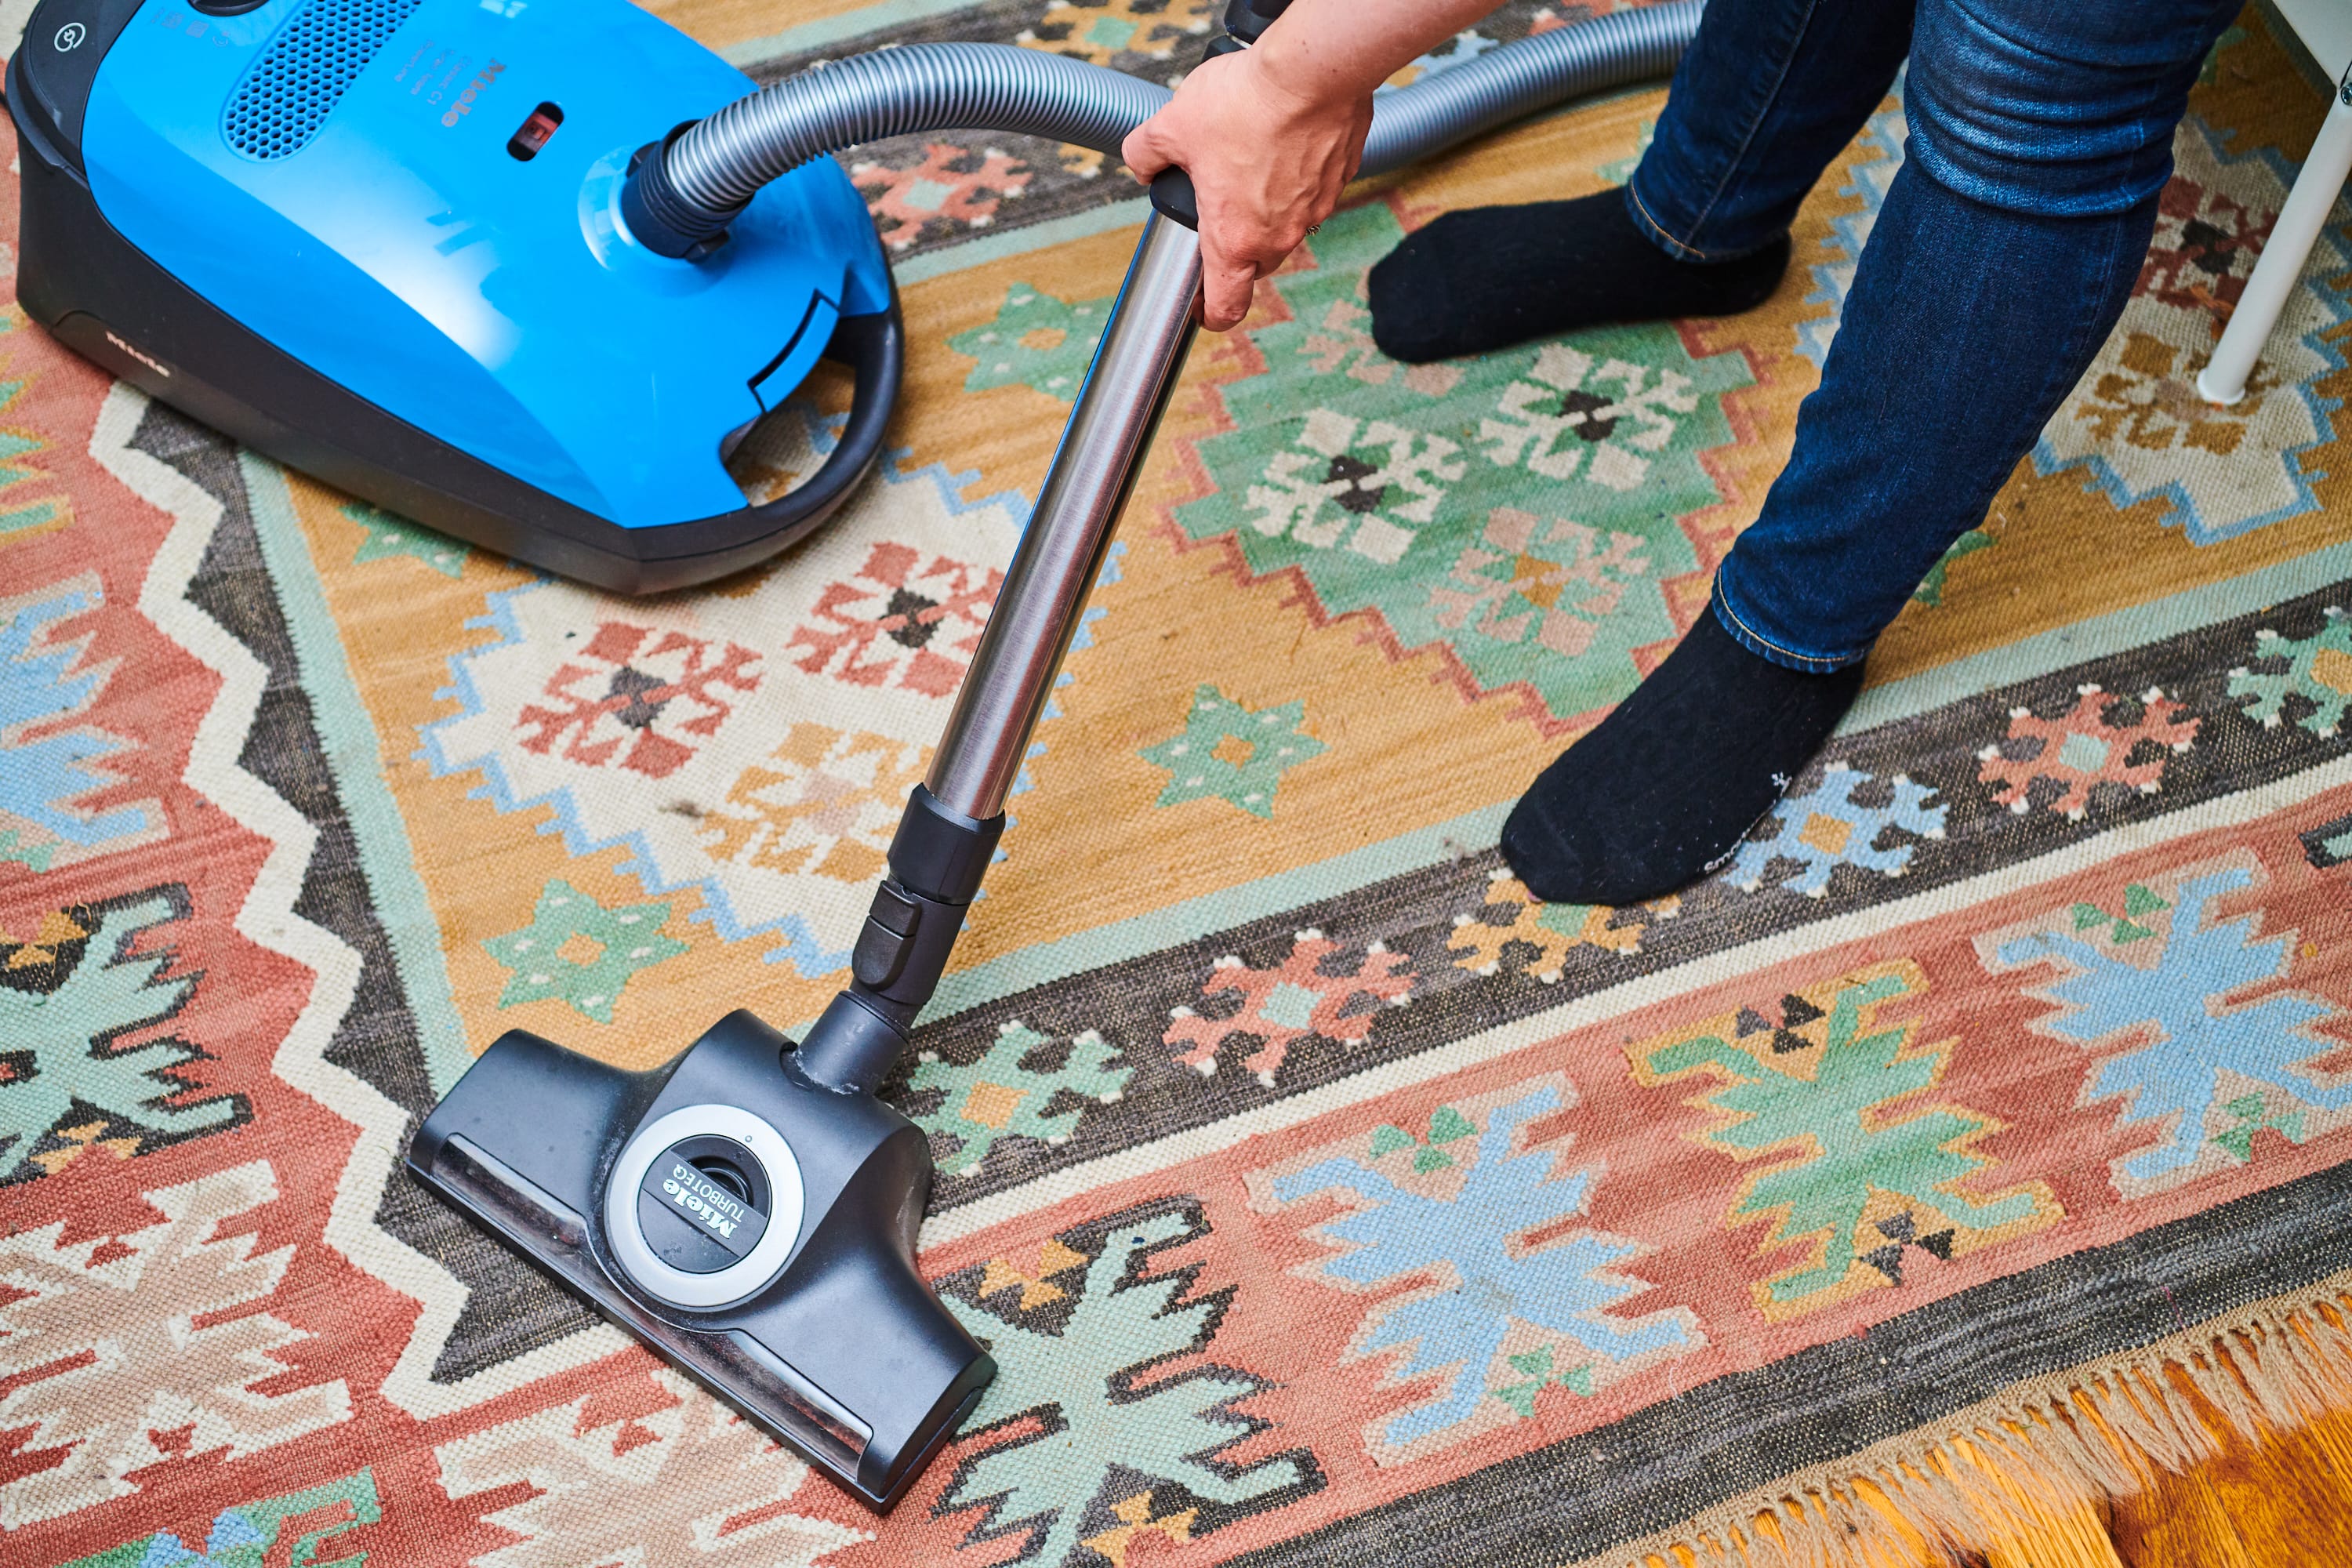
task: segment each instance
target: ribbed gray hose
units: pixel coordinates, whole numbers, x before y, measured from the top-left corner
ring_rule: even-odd
[[[1116,154],[1129,132],[1169,101],[1169,90],[1129,75],[1018,46],[940,42],[864,53],[813,68],[727,106],[692,127],[667,150],[663,162],[674,193],[722,223],[770,181],[814,158],[885,137],[955,129],[982,129],[1074,143]],[[1378,99],[1361,172],[1379,174],[1570,98],[1668,73],[1696,29],[1704,0],[1670,0],[1529,37]]]
[[[1616,11],[1592,21],[1559,27],[1486,52],[1475,58],[1378,98],[1360,172],[1365,176],[1387,172],[1545,108],[1616,86],[1667,76],[1696,33],[1705,0],[1674,0],[1665,4]]]
[[[709,213],[733,213],[778,175],[820,156],[898,134],[972,128],[1039,136],[1116,153],[1127,132],[1170,100],[1168,89],[1075,59],[1014,46],[941,42],[877,50],[822,65],[728,105],[698,122],[668,149],[663,159],[676,193]]]

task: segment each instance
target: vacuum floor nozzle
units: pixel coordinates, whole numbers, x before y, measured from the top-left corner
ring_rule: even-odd
[[[497,1039],[418,1131],[406,1155],[410,1172],[620,1326],[686,1368],[877,1510],[887,1510],[976,1403],[994,1373],[993,1362],[919,1279],[912,1254],[932,1166],[922,1131],[869,1094],[817,1084],[795,1070],[793,1043],[745,1011],[727,1016],[672,1063],[648,1073],[624,1072],[520,1030]]]

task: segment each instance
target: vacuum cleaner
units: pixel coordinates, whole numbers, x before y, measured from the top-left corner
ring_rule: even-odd
[[[837,508],[879,452],[903,353],[892,281],[863,203],[828,154],[884,136],[968,127],[1036,135],[1110,152],[1169,98],[1165,89],[1066,58],[1007,46],[939,44],[885,49],[811,69],[764,90],[627,0],[40,0],[5,79],[22,155],[19,296],[32,319],[124,380],[296,468],[464,539],[620,592],[703,582],[781,551]],[[660,1068],[628,1073],[520,1030],[496,1039],[413,1135],[404,1161],[413,1175],[879,1511],[890,1507],[981,1399],[994,1363],[918,1274],[913,1253],[933,1169],[925,1133],[876,1097],[941,975],[1004,824],[1003,803],[1196,328],[1201,262],[1190,182],[1173,169],[1152,184],[1151,213],[925,780],[912,791],[839,994],[798,1042],[737,1010]],[[1362,166],[1372,174],[1569,97],[1667,72],[1696,29],[1700,0],[1676,0],[1532,36],[1380,97]],[[814,478],[779,501],[748,507],[722,468],[725,452],[827,354],[856,374],[846,431]],[[1231,0],[1215,52],[1248,47],[1287,0]]]

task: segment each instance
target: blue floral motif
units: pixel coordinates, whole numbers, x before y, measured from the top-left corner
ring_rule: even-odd
[[[2135,1180],[2153,1180],[2197,1163],[2209,1142],[2208,1120],[2226,1073],[2276,1088],[2305,1105],[2327,1111],[2352,1106],[2352,1086],[2331,1088],[2314,1082],[2301,1064],[2336,1048],[2310,1031],[2335,1010],[2307,996],[2279,993],[2239,1007],[2227,1005],[2231,992],[2287,974],[2294,932],[2256,942],[2257,915],[2208,923],[2207,910],[2213,900],[2251,885],[2252,871],[2236,867],[2187,880],[2179,890],[2168,934],[2153,969],[2128,962],[2061,930],[2049,930],[2001,944],[1996,957],[2009,967],[2055,959],[2070,971],[2039,994],[2065,1009],[2042,1022],[2042,1029],[2086,1046],[2135,1037],[2147,1043],[2103,1060],[2088,1098],[2124,1100],[2124,1126],[2153,1121],[2170,1126],[2166,1140],[2125,1160],[2122,1173]]]
[[[1394,1416],[1383,1430],[1386,1442],[1400,1447],[1467,1423],[1492,1396],[1517,1408],[1523,1366],[1501,1353],[1516,1325],[1524,1325],[1553,1346],[1553,1360],[1618,1363],[1656,1352],[1693,1349],[1696,1331],[1685,1314],[1664,1311],[1633,1322],[1609,1316],[1610,1309],[1651,1287],[1612,1271],[1639,1250],[1631,1240],[1590,1231],[1529,1248],[1517,1238],[1583,1211],[1591,1180],[1584,1170],[1554,1178],[1555,1154],[1545,1149],[1512,1152],[1517,1129],[1562,1107],[1560,1090],[1548,1085],[1492,1111],[1459,1193],[1449,1198],[1399,1185],[1361,1159],[1334,1157],[1275,1180],[1272,1191],[1283,1204],[1331,1189],[1354,1194],[1364,1205],[1320,1226],[1322,1236],[1348,1249],[1322,1265],[1327,1277],[1362,1287],[1416,1278],[1440,1279],[1445,1288],[1373,1311],[1357,1342],[1358,1351],[1402,1350],[1397,1379],[1439,1374],[1437,1395]]]
[[[66,726],[59,721],[88,708],[106,683],[109,667],[84,663],[85,639],[57,637],[58,625],[99,607],[103,596],[96,579],[57,585],[51,593],[0,613],[0,863],[16,860],[37,870],[144,836],[152,828],[149,809],[134,805],[92,813],[75,809],[77,799],[121,782],[92,764],[122,749],[126,742],[83,726]]]
[[[1924,839],[1942,839],[1946,810],[1936,792],[1898,773],[1880,786],[1892,794],[1884,806],[1861,805],[1853,798],[1876,781],[1872,775],[1832,762],[1821,786],[1811,795],[1786,800],[1777,810],[1778,832],[1743,843],[1728,876],[1735,884],[1751,891],[1762,886],[1774,859],[1796,860],[1803,865],[1792,889],[1811,898],[1826,897],[1834,868],[1846,863],[1889,877],[1904,875],[1916,847],[1907,840],[1881,847],[1876,840],[1891,826]]]

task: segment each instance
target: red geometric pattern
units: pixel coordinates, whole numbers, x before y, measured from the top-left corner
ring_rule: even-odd
[[[921,162],[900,169],[867,163],[852,165],[852,178],[866,199],[887,245],[897,250],[913,246],[927,226],[938,221],[978,228],[989,225],[1003,199],[1018,196],[1033,178],[1031,170],[1003,152],[991,148],[975,154],[970,150],[945,143],[928,143]]]
[[[334,1538],[332,1554],[367,1551],[373,1562],[457,1568],[498,1543],[421,1486],[430,1458],[415,1422],[379,1394],[410,1336],[419,1304],[352,1260],[402,1126],[381,1092],[327,1057],[360,989],[361,955],[320,924],[320,836],[283,791],[324,784],[326,769],[257,725],[302,675],[287,647],[260,654],[207,608],[231,605],[273,616],[264,587],[196,599],[189,585],[209,560],[251,561],[251,527],[133,443],[146,404],[21,320],[0,342],[5,374],[26,383],[9,416],[48,438],[43,462],[75,502],[60,527],[16,532],[4,548],[11,590],[96,579],[93,607],[59,629],[113,673],[80,719],[128,742],[105,760],[122,785],[91,804],[152,800],[167,837],[46,869],[0,862],[0,928],[16,942],[8,995],[22,1000],[70,942],[58,912],[122,910],[171,889],[168,925],[80,958],[94,972],[121,956],[126,987],[169,959],[146,1009],[166,1006],[178,982],[194,979],[168,1033],[199,1049],[203,1096],[233,1097],[250,1112],[202,1136],[108,1146],[38,1163],[43,1173],[0,1194],[0,1563],[55,1565],[163,1534],[201,1544],[233,1510],[327,1488],[368,1465],[415,1538],[413,1550],[372,1526]],[[8,1052],[55,1047],[45,1009],[19,1009]],[[289,1513],[323,1536],[347,1509],[322,1493]],[[0,243],[16,241],[16,182],[0,178]],[[353,879],[323,903],[367,896]],[[100,1046],[142,1049],[154,1031]]]
[[[2184,706],[2152,688],[2141,697],[2143,716],[2129,724],[2111,725],[2105,715],[2124,699],[2085,684],[2074,709],[2055,719],[2039,719],[2027,708],[2011,709],[2008,740],[2037,740],[2041,745],[2030,756],[2011,757],[1998,742],[1979,752],[1980,782],[2001,784],[1993,800],[2021,815],[2030,809],[2029,787],[2039,778],[2053,781],[2064,786],[2048,808],[2079,821],[2086,814],[2095,784],[2116,784],[2147,795],[2157,791],[2171,753],[2188,752],[2201,724],[2200,719],[2175,720]],[[2147,742],[2164,748],[2151,752],[2142,751]]]
[[[1201,988],[1204,996],[1238,992],[1241,1005],[1228,1016],[1206,1018],[1188,1007],[1176,1008],[1162,1040],[1167,1044],[1189,1043],[1175,1060],[1206,1076],[1215,1072],[1221,1049],[1236,1035],[1259,1042],[1240,1065],[1270,1084],[1295,1042],[1312,1035],[1349,1046],[1363,1045],[1380,1004],[1402,1007],[1412,988],[1406,957],[1373,942],[1353,969],[1334,974],[1323,972],[1323,961],[1339,948],[1316,930],[1297,932],[1290,954],[1276,966],[1263,970],[1249,968],[1235,955],[1220,958]],[[1372,999],[1373,1008],[1356,1011],[1350,1005],[1364,996]]]
[[[730,643],[722,649],[709,641],[614,621],[602,622],[573,662],[565,662],[548,680],[543,693],[554,705],[529,704],[517,716],[524,750],[545,755],[561,742],[564,758],[592,768],[613,763],[656,779],[669,776],[695,754],[695,749],[677,736],[710,737],[734,710],[718,689],[750,693],[760,685],[756,652]],[[694,711],[682,719],[666,711],[674,703],[688,704]]]
[[[785,642],[786,649],[805,649],[795,661],[804,672],[825,673],[854,686],[904,689],[940,699],[952,693],[960,683],[1003,578],[1003,573],[935,554],[926,564],[920,552],[899,543],[876,543],[855,579],[827,585],[813,609],[818,622],[795,628]]]

